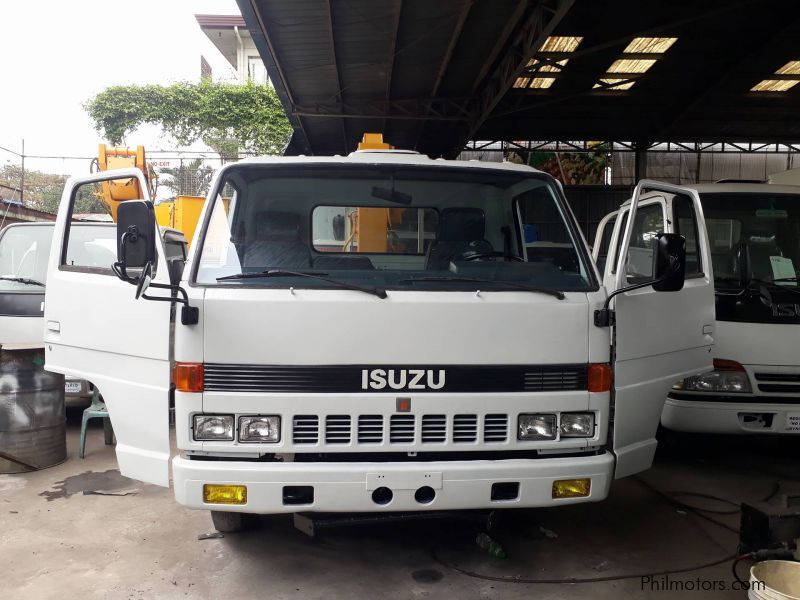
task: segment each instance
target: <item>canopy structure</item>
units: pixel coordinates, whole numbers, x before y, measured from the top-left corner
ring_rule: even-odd
[[[364,132],[382,132],[389,143],[435,156],[456,156],[470,140],[573,140],[626,141],[644,145],[657,141],[797,143],[800,139],[800,3],[792,0],[617,0],[610,2],[576,0],[236,0],[295,131],[286,153],[341,154],[352,151]]]

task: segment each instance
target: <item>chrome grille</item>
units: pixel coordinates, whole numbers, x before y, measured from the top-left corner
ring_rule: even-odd
[[[794,373],[763,373],[755,372],[755,376],[759,390],[763,392],[772,393],[795,393],[800,392],[800,374]]]
[[[350,442],[351,438],[351,417],[348,415],[328,415],[325,420],[325,441],[329,444],[346,444]]]
[[[486,414],[484,421],[484,442],[506,442],[508,435],[508,416],[504,414]]]
[[[477,439],[477,415],[471,414],[460,414],[454,416],[453,423],[453,443],[462,443],[475,442]]]
[[[319,439],[319,418],[315,415],[296,415],[293,419],[293,442],[296,444],[316,444]]]
[[[413,414],[396,414],[391,416],[390,421],[390,443],[414,443],[414,436],[415,419]]]
[[[358,418],[358,443],[382,443],[383,439],[383,419],[382,415],[360,415]]]
[[[423,443],[438,443],[445,442],[446,438],[446,415],[423,415],[422,420],[421,438]]]

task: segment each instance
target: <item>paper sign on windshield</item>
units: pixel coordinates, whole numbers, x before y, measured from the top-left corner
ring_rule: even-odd
[[[794,284],[791,282],[781,282],[777,280],[797,277],[796,275],[792,260],[790,258],[778,256],[770,256],[770,260],[773,273],[773,278],[777,283],[790,284]]]

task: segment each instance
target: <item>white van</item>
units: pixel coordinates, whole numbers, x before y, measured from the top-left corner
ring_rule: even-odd
[[[699,195],[704,210],[713,267],[716,298],[716,341],[713,351],[715,369],[708,373],[680,380],[669,393],[662,416],[662,425],[676,431],[737,434],[756,433],[800,433],[800,288],[797,277],[800,266],[800,187],[749,183],[718,183],[687,186]],[[643,196],[640,202],[640,219],[648,212],[658,220],[666,213],[671,223],[670,230],[679,232],[687,238],[687,269],[692,270],[692,254],[697,245],[695,234],[687,227],[686,214],[673,194],[659,191]]]
[[[521,165],[432,160],[415,152],[359,151],[345,157],[270,157],[226,165],[217,173],[182,274],[168,268],[150,200],[125,202],[118,210],[119,257],[101,270],[64,262],[70,250],[72,201],[82,187],[104,179],[142,177],[133,169],[71,179],[64,190],[48,272],[46,314],[47,369],[90,377],[105,398],[118,441],[117,455],[123,475],[164,486],[172,480],[177,501],[189,507],[211,510],[216,527],[229,531],[244,527],[246,513],[416,511],[559,505],[605,499],[612,479],[649,468],[656,446],[655,435],[665,395],[675,380],[710,371],[713,336],[713,289],[710,269],[684,277],[685,243],[664,221],[651,221],[652,272],[635,280],[621,276],[603,283],[561,190],[552,176]],[[699,260],[711,261],[697,194],[677,187],[642,183],[636,192],[650,185],[685,196]],[[171,452],[167,411],[174,393],[177,453]]]

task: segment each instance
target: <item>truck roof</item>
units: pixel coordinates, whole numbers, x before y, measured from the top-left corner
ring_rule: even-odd
[[[683,187],[694,189],[699,193],[755,193],[764,192],[782,194],[800,194],[800,186],[790,185],[782,185],[763,183],[739,183],[732,182],[728,183],[718,183],[692,184],[684,185]]]
[[[460,160],[432,159],[426,155],[411,151],[403,150],[363,150],[353,152],[346,156],[337,155],[331,156],[270,156],[246,158],[233,164],[258,164],[269,165],[282,164],[286,165],[303,164],[379,164],[469,168],[499,170],[533,173],[544,173],[529,166],[508,162],[489,162],[474,160],[464,161]]]
[[[800,196],[800,185],[796,186],[792,185],[782,185],[763,183],[731,183],[680,184],[683,187],[695,190],[700,194],[726,193],[724,194],[737,193],[749,194],[758,193],[783,194],[791,194]],[[644,199],[657,195],[664,195],[664,192],[656,191],[650,191],[640,197]],[[619,206],[621,208],[629,205],[631,200],[628,198]]]

